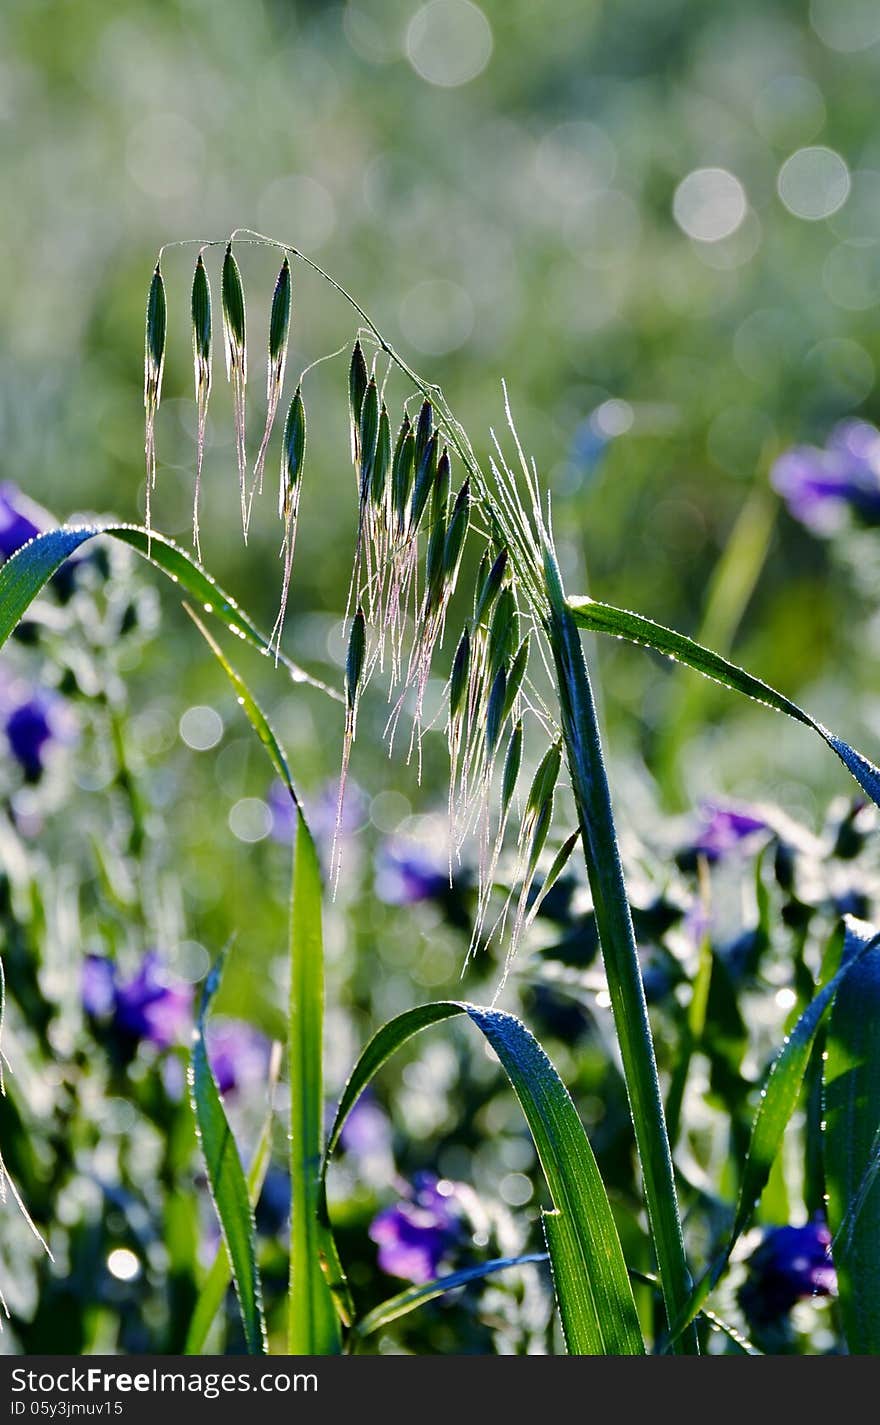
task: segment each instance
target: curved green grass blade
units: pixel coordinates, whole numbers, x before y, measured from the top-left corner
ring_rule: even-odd
[[[382,1027],[363,1052],[345,1088],[326,1149],[324,1171],[352,1106],[382,1064],[423,1027],[463,1013],[483,1034],[502,1063],[527,1119],[555,1210],[564,1216],[569,1229],[548,1239],[557,1289],[566,1299],[561,1311],[567,1338],[579,1354],[644,1354],[644,1348],[631,1287],[612,1212],[591,1148],[571,1098],[543,1049],[519,1020],[503,1012],[458,1001],[443,1001],[405,1012]],[[568,1296],[576,1283],[576,1295]]]
[[[829,1023],[824,1074],[824,1155],[828,1219],[833,1238],[832,1253],[837,1272],[840,1310],[850,1354],[880,1355],[880,1134],[880,948],[872,948],[851,966],[838,990]]]
[[[356,1323],[353,1329],[356,1336],[363,1338],[383,1328],[402,1316],[450,1291],[490,1276],[507,1269],[535,1263],[543,1263],[548,1260],[547,1253],[532,1253],[519,1256],[491,1259],[437,1278],[429,1282],[413,1286],[386,1300]]]
[[[333,1276],[338,1258],[322,1211],[323,1189],[320,1174],[323,1116],[323,1029],[324,987],[320,867],[314,843],[299,802],[284,753],[260,705],[191,608],[185,606],[235,689],[240,704],[290,794],[296,811],[297,827],[293,855],[290,933],[290,987],[288,1017],[288,1067],[290,1083],[290,1161],[292,1198],[290,1232],[290,1279],[288,1299],[288,1346],[291,1354],[324,1355],[337,1353],[341,1345],[337,1315],[321,1262],[328,1259]]]
[[[878,937],[864,935],[857,922],[848,917],[841,966],[821,988],[799,1018],[772,1063],[753,1123],[733,1226],[723,1251],[696,1285],[685,1312],[675,1323],[670,1333],[671,1341],[691,1322],[727,1267],[737,1242],[749,1223],[769,1179],[772,1167],[782,1145],[784,1134],[798,1101],[817,1033],[836,996],[852,971],[868,955],[876,953],[873,949]]]
[[[189,1325],[183,1351],[187,1355],[201,1355],[209,1332],[222,1305],[231,1277],[229,1261],[225,1251],[220,1250],[217,1254],[200,1290]],[[270,1161],[273,1116],[270,1111],[265,1122],[247,1174],[247,1189],[251,1210],[255,1212]]]
[[[4,643],[36,596],[67,558],[91,538],[104,534],[130,546],[169,578],[178,588],[224,624],[235,635],[274,659],[277,653],[269,647],[269,641],[241,608],[188,553],[166,537],[131,524],[115,523],[99,526],[61,527],[36,536],[0,567],[0,646]],[[343,701],[340,693],[309,674],[282,653],[279,659],[294,682],[305,683],[320,690],[337,701]]]
[[[880,807],[880,769],[862,754],[833,733],[798,705],[759,679],[691,639],[643,616],[585,597],[568,599],[569,607],[576,622],[583,628],[612,635],[652,649],[690,667],[704,676],[790,717],[813,730],[835,754],[874,803]]]
[[[222,954],[205,980],[195,1030],[189,1075],[191,1096],[210,1189],[228,1254],[232,1276],[239,1304],[248,1354],[266,1354],[267,1346],[261,1287],[256,1258],[256,1237],[254,1219],[245,1178],[238,1152],[209,1063],[204,1031],[207,1011],[221,979],[224,957]]]

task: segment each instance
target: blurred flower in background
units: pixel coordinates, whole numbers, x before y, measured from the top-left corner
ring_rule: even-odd
[[[20,768],[25,780],[30,783],[37,783],[42,776],[53,746],[59,747],[72,741],[75,735],[75,722],[68,704],[60,695],[52,691],[41,689],[28,690],[23,684],[14,683],[0,692],[0,716],[10,752]]]
[[[121,980],[117,964],[106,957],[93,954],[86,956],[82,970],[81,995],[84,1010],[91,1019],[109,1026],[125,1048],[133,1049],[143,1040],[162,1050],[184,1041],[192,1021],[192,987],[170,976],[159,952],[153,950],[146,953],[136,974],[128,980]]]
[[[23,494],[13,482],[5,481],[0,484],[0,555],[4,560],[9,558],[39,533],[52,527],[57,523],[47,511]]]
[[[785,1226],[768,1231],[760,1245],[747,1261],[748,1275],[739,1292],[740,1303],[750,1320],[757,1324],[768,1324],[787,1314],[799,1300],[836,1295],[837,1279],[831,1256],[831,1234],[823,1217],[816,1216],[801,1227]]]
[[[238,1093],[256,1085],[266,1083],[270,1056],[270,1040],[251,1025],[241,1020],[218,1018],[210,1020],[206,1029],[206,1040],[210,1065],[220,1092],[224,1096]]]
[[[448,860],[444,859],[439,850],[411,838],[395,837],[384,842],[376,853],[375,890],[378,897],[387,904],[405,906],[425,901],[444,898],[450,890]]]
[[[853,419],[839,423],[832,431],[824,448],[807,445],[795,447],[777,460],[771,473],[772,484],[785,500],[792,516],[817,534],[828,535],[841,529],[849,512],[866,525],[880,524],[880,431],[867,421]]]
[[[462,1214],[457,1199],[458,1185],[425,1172],[415,1175],[407,1198],[379,1213],[370,1226],[369,1235],[379,1247],[378,1259],[381,1269],[388,1274],[417,1283],[427,1282],[436,1277],[441,1266],[464,1237]]]
[[[750,844],[759,833],[768,832],[770,828],[765,816],[756,808],[729,802],[705,802],[701,808],[702,823],[688,850],[690,856],[703,856],[712,864]]]

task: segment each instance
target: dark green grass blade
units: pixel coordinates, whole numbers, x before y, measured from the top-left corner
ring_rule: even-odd
[[[380,1330],[398,1318],[452,1290],[483,1279],[504,1270],[534,1263],[545,1263],[548,1259],[546,1253],[533,1253],[520,1256],[491,1259],[437,1278],[429,1282],[413,1286],[388,1299],[372,1310],[355,1325],[354,1332],[357,1336],[363,1338]]]
[[[222,1249],[217,1255],[203,1283],[190,1321],[184,1346],[184,1355],[201,1355],[210,1329],[222,1305],[231,1277],[228,1255]],[[246,1179],[249,1200],[252,1211],[256,1209],[270,1161],[273,1114],[269,1113],[264,1124]]]
[[[584,628],[622,638],[652,649],[690,667],[704,676],[792,718],[813,730],[831,749],[875,804],[880,805],[880,770],[862,754],[831,732],[798,705],[759,679],[691,639],[640,615],[588,598],[569,599],[569,606],[576,622]]]
[[[119,523],[100,526],[85,526],[55,529],[37,536],[0,567],[0,646],[6,640],[33,600],[64,561],[89,539],[106,534],[132,547],[177,586],[181,594],[189,596],[203,609],[218,619],[234,634],[268,656],[275,657],[275,649],[270,650],[268,637],[256,627],[245,612],[186,551],[154,530],[150,536],[139,526]],[[282,653],[279,659],[294,682],[307,683],[341,702],[341,694],[306,672]]]
[[[794,1025],[771,1066],[753,1124],[733,1226],[723,1251],[695,1287],[686,1312],[674,1325],[671,1337],[680,1332],[693,1319],[726,1268],[736,1243],[748,1225],[768,1181],[773,1164],[781,1148],[785,1131],[797,1105],[817,1033],[835,997],[851,972],[871,950],[877,937],[865,938],[854,922],[848,921],[841,967],[820,989]]]
[[[245,683],[193,611],[187,609],[235,689],[240,704],[292,798],[296,810],[297,828],[293,857],[290,933],[290,991],[288,1021],[288,1068],[290,1083],[290,1159],[292,1192],[288,1313],[289,1349],[292,1354],[318,1355],[335,1354],[340,1348],[339,1324],[321,1263],[322,1254],[335,1263],[336,1256],[323,1223],[320,1170],[323,1121],[323,1031],[324,985],[322,932],[321,879],[316,849],[294,788],[286,757],[263,711]]]
[[[848,1346],[851,1354],[880,1355],[880,1125],[880,948],[873,948],[857,959],[840,985],[830,1017],[824,1071],[824,1153],[828,1219],[833,1238],[833,1258],[837,1270],[841,1317]]]
[[[571,1229],[549,1240],[557,1289],[566,1296],[562,1313],[568,1341],[582,1354],[641,1354],[645,1353],[630,1283],[610,1205],[590,1146],[569,1094],[540,1045],[520,1021],[508,1014],[462,1002],[444,1001],[405,1012],[382,1027],[366,1047],[344,1091],[327,1146],[324,1170],[353,1104],[383,1063],[415,1034],[428,1025],[464,1013],[481,1030],[502,1063],[526,1116],[555,1209],[564,1215]],[[567,1295],[574,1282],[578,1288],[573,1300]]]
[[[209,1063],[204,1034],[207,1011],[222,976],[223,960],[222,955],[206,978],[196,1024],[189,1076],[191,1096],[210,1189],[228,1254],[232,1277],[238,1299],[248,1354],[266,1354],[267,1348],[260,1279],[257,1266],[255,1225],[246,1182],[237,1149]]]

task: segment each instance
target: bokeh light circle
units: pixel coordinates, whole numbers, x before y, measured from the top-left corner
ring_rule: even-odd
[[[492,54],[493,40],[491,28],[483,11],[470,0],[430,0],[413,15],[406,32],[405,47],[407,56],[416,73],[427,82],[440,87],[457,87],[475,79],[486,67]]]
[[[795,216],[808,221],[818,221],[830,216],[841,208],[849,195],[851,183],[849,169],[841,156],[826,146],[800,148],[783,163],[777,179],[777,191],[785,207]]]
[[[678,184],[673,200],[673,215],[680,228],[692,239],[703,242],[716,242],[734,233],[744,220],[747,210],[746,193],[737,176],[722,168],[711,167],[694,170]]]

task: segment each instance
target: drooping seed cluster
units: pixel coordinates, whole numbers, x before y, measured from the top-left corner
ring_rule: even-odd
[[[360,700],[375,671],[387,672],[390,712],[385,730],[391,751],[402,713],[412,717],[408,754],[421,756],[425,699],[436,651],[441,647],[469,533],[484,539],[469,618],[458,637],[447,687],[446,731],[449,749],[450,875],[467,837],[475,837],[478,849],[477,911],[469,956],[483,937],[509,823],[519,813],[514,884],[489,935],[504,927],[513,908],[508,967],[523,929],[539,908],[532,889],[551,826],[561,765],[561,742],[552,735],[520,810],[517,795],[523,766],[526,719],[548,732],[528,671],[533,635],[518,603],[525,513],[520,504],[512,521],[504,514],[517,498],[512,476],[499,492],[501,506],[491,505],[483,478],[454,419],[425,396],[415,417],[404,407],[395,435],[386,401],[387,373],[378,371],[379,357],[393,353],[381,342],[369,366],[360,335],[353,345],[348,374],[350,441],[358,510],[357,533],[347,608],[348,642],[345,675],[345,727],[331,877],[335,887],[340,871],[339,825]],[[247,342],[244,288],[231,241],[226,244],[221,277],[221,301],[227,376],[232,390],[241,520],[246,539],[255,497],[261,493],[266,460],[284,384],[292,306],[291,250],[286,248],[272,295],[269,323],[266,420],[250,479],[246,445]],[[282,527],[281,604],[268,646],[279,650],[292,573],[306,442],[306,415],[302,388],[303,372],[288,407],[281,442],[278,512]],[[196,262],[191,301],[197,433],[193,542],[200,555],[199,501],[212,370],[212,293],[201,249]],[[161,395],[166,329],[165,284],[158,263],[150,286],[145,352],[147,524],[156,470],[155,421]],[[574,844],[573,835],[565,842],[543,883],[541,898],[561,872]],[[461,452],[468,470],[453,491],[453,451]],[[499,797],[493,796],[501,764]]]

